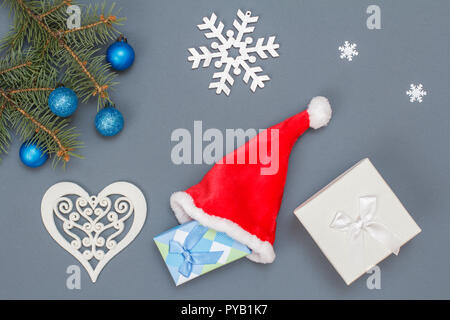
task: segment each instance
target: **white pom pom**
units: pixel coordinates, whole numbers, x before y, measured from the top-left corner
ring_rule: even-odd
[[[317,96],[312,99],[308,107],[307,111],[309,115],[310,124],[310,128],[317,129],[327,125],[331,118],[332,114],[332,110],[328,99],[322,96]]]

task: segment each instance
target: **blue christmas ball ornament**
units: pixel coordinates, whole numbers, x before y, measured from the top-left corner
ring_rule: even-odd
[[[21,161],[27,166],[32,168],[36,168],[42,166],[46,162],[48,158],[48,154],[44,149],[37,146],[38,143],[27,141],[22,144],[19,152]]]
[[[100,110],[97,114],[95,118],[95,125],[97,130],[101,135],[106,136],[113,136],[119,133],[123,129],[124,123],[124,119],[120,111],[119,111],[114,107],[109,106]]]
[[[135,57],[135,53],[133,48],[127,43],[127,39],[122,36],[120,36],[118,40],[107,48],[106,60],[110,63],[113,69],[120,71],[124,70],[128,68],[133,64]]]
[[[78,97],[72,89],[64,87],[58,87],[51,92],[48,99],[48,104],[52,112],[56,115],[60,117],[67,117],[73,114],[77,108],[78,104]]]

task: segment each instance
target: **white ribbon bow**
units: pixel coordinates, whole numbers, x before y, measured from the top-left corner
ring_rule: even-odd
[[[373,196],[366,196],[364,197],[360,197],[360,205],[359,216],[354,220],[346,214],[341,212],[337,212],[330,226],[331,228],[346,232],[348,232],[350,239],[353,244],[357,242],[364,242],[363,235],[366,232],[391,252],[398,256],[401,244],[400,240],[386,228],[383,224],[374,221],[376,213],[376,205],[377,199]]]

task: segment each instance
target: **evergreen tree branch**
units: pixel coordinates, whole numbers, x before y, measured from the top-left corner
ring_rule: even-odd
[[[82,18],[82,25],[90,25],[98,21],[103,17],[117,17],[109,20],[109,22],[105,24],[100,24],[95,27],[82,30],[78,32],[70,33],[66,33],[66,39],[69,45],[73,48],[77,48],[81,43],[86,47],[90,47],[94,48],[100,45],[104,45],[112,41],[116,40],[120,32],[114,27],[123,24],[124,18],[118,17],[114,12],[114,4],[107,10],[104,3],[100,7],[98,4],[90,5],[86,8],[85,13]],[[100,16],[98,13],[100,10]]]
[[[11,138],[9,132],[7,128],[6,107],[3,103],[0,107],[0,155],[3,153],[7,153],[7,148],[9,147],[9,143]]]
[[[8,54],[0,60],[0,155],[6,152],[11,140],[10,132],[15,131],[22,140],[35,143],[44,148],[49,155],[55,155],[53,159],[54,163],[60,160],[65,164],[73,156],[80,157],[74,151],[82,146],[74,128],[69,126],[68,121],[54,115],[48,107],[49,92],[53,90],[56,84],[61,82],[75,91],[79,99],[84,102],[93,96],[98,96],[98,106],[109,100],[107,90],[113,86],[115,74],[105,60],[105,56],[100,53],[99,45],[104,45],[117,38],[119,32],[115,29],[125,18],[117,18],[113,12],[114,4],[106,9],[106,5],[88,5],[82,17],[82,27],[67,31],[67,14],[65,6],[72,4],[73,0],[0,0],[10,6],[10,12],[14,17],[13,23],[6,37],[0,40],[0,50]]]
[[[47,16],[53,13],[61,8],[65,5],[70,6],[71,4],[71,0],[62,0],[60,3],[47,11],[39,15],[39,18],[42,19]]]
[[[28,61],[24,63],[19,65],[14,66],[4,70],[0,71],[0,75],[2,75],[10,72],[21,68],[30,66],[32,64],[31,61]]]
[[[100,19],[96,22],[84,26],[78,27],[80,28],[75,28],[63,31],[61,33],[65,34],[74,33],[72,32],[82,31],[96,27],[102,24],[109,25],[107,26],[112,26],[112,24],[111,23],[116,21],[118,17],[114,16],[109,16],[106,18],[102,15],[100,15]]]
[[[54,164],[62,160],[64,164],[69,160],[71,156],[80,157],[75,152],[82,144],[77,141],[78,135],[73,128],[69,128],[67,120],[55,116],[50,110],[47,103],[49,91],[53,90],[53,85],[57,80],[57,71],[44,64],[33,62],[25,66],[25,61],[33,61],[31,56],[27,53],[23,56],[11,55],[0,60],[0,70],[15,69],[4,75],[0,75],[0,105],[4,105],[0,122],[0,151],[6,152],[10,139],[8,127],[16,130],[23,140],[35,142],[44,148],[50,155],[54,154]],[[23,66],[16,69],[15,66]],[[7,89],[1,91],[1,87]]]
[[[36,128],[36,132],[43,131],[55,141],[59,148],[57,152],[57,156],[62,159],[66,162],[68,162],[70,158],[69,152],[73,151],[73,148],[66,147],[58,137],[57,134],[57,130],[53,131],[36,119],[22,108],[18,106],[16,102],[7,94],[2,90],[0,90],[0,95],[9,103],[9,107],[15,109],[27,119],[34,124]],[[2,110],[4,111],[4,106]]]
[[[104,98],[108,98],[108,94],[106,90],[108,89],[108,85],[100,85],[86,67],[86,63],[80,59],[76,53],[68,46],[61,33],[53,31],[47,24],[43,23],[41,19],[25,4],[23,0],[16,0],[17,2],[27,14],[30,17],[55,40],[57,41],[59,45],[63,47],[77,63],[81,69],[91,81],[95,89],[92,93],[93,97],[99,94],[99,97]]]
[[[11,95],[19,93],[28,92],[45,91],[52,91],[56,89],[54,88],[43,88],[38,87],[34,88],[25,88],[21,89],[9,90],[8,89],[7,94]]]

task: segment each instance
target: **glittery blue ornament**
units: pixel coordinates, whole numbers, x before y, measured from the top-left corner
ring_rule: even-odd
[[[41,166],[48,160],[48,155],[46,151],[42,148],[38,147],[36,142],[25,141],[22,145],[19,152],[21,161],[27,166],[32,168],[36,168]]]
[[[113,69],[120,71],[124,70],[128,68],[133,64],[135,57],[135,53],[133,48],[127,43],[127,39],[122,36],[120,36],[118,40],[107,48],[106,60],[110,63]]]
[[[52,112],[56,115],[60,117],[67,117],[73,114],[77,108],[78,104],[78,97],[72,89],[64,87],[58,87],[51,92],[48,99],[48,104]]]
[[[97,130],[101,135],[106,136],[113,136],[119,133],[123,129],[124,123],[124,119],[120,111],[119,111],[114,107],[109,106],[100,110],[97,114],[95,118],[95,125]]]

